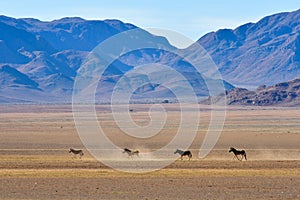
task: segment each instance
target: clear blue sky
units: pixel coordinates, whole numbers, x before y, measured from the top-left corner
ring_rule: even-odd
[[[142,28],[164,28],[173,30],[181,33],[195,40],[207,32],[217,30],[221,28],[234,28],[242,24],[249,22],[255,22],[267,15],[287,11],[292,11],[300,9],[300,0],[253,0],[249,1],[233,0],[209,0],[205,1],[197,0],[114,0],[107,1],[95,0],[53,0],[49,1],[37,0],[0,0],[0,14],[18,18],[25,17],[31,17],[49,21],[50,20],[57,19],[68,16],[78,16],[87,19],[117,19],[134,24]]]

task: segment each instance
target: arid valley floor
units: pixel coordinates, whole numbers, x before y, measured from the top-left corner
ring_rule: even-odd
[[[198,158],[198,152],[207,129],[210,116],[209,107],[203,105],[200,110],[201,120],[198,133],[190,148],[194,156],[189,162],[187,159],[179,160],[160,170],[140,174],[117,171],[106,166],[92,157],[84,147],[77,133],[73,118],[72,105],[1,105],[0,110],[0,199],[300,199],[300,108],[258,107],[228,107],[224,128],[218,142],[210,154],[203,159]],[[166,104],[168,119],[164,129],[158,134],[146,140],[133,139],[121,133],[113,119],[106,105],[97,105],[97,119],[107,135],[114,143],[120,147],[120,155],[123,147],[129,147],[139,149],[142,157],[143,152],[155,151],[169,142],[174,136],[180,114],[176,104]],[[147,124],[149,120],[148,111],[149,105],[132,105],[132,118],[141,124]],[[249,160],[241,162],[233,159],[233,155],[228,152],[230,146],[246,150]],[[72,157],[67,151],[71,147],[82,149],[85,154],[81,159]],[[127,162],[134,162],[141,158],[135,157]],[[194,112],[193,105],[186,105]]]

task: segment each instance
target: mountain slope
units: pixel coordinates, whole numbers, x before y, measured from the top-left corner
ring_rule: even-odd
[[[290,80],[300,75],[300,10],[294,12],[277,14],[263,18],[258,23],[248,23],[233,30],[229,29],[224,29],[210,33],[200,38],[197,42],[205,48],[209,52],[219,69],[225,80],[235,85],[252,88],[264,84],[269,85]]]
[[[1,88],[14,87],[24,87],[33,89],[37,89],[38,88],[38,84],[32,80],[26,75],[11,67],[7,65],[5,65],[0,67],[0,86]]]
[[[23,30],[18,29],[14,27],[0,22],[0,28],[1,32],[0,37],[0,51],[1,49],[0,63],[12,63],[23,64],[31,60],[31,52],[36,51],[45,51],[51,53],[55,51],[53,47],[45,40]]]

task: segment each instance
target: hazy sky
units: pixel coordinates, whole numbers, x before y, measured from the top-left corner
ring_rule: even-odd
[[[107,1],[95,0],[53,0],[49,1],[37,0],[0,0],[0,14],[18,18],[25,17],[32,17],[47,21],[68,16],[78,16],[87,19],[117,19],[134,24],[142,28],[161,28],[170,29],[181,33],[195,40],[207,32],[217,30],[221,28],[234,28],[248,22],[256,22],[264,16],[280,12],[291,11],[300,9],[300,0],[257,0],[245,1],[237,0],[209,0],[205,1],[197,0],[114,0]]]

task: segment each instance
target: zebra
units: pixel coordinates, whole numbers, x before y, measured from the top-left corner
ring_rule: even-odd
[[[230,148],[229,152],[233,152],[234,154],[233,160],[235,158],[236,158],[240,161],[244,160],[243,159],[244,157],[246,161],[247,159],[247,158],[245,150],[236,150],[235,148],[231,147]],[[237,156],[239,155],[242,155],[241,159]]]
[[[135,156],[133,155],[139,156],[139,150],[135,150],[133,151],[127,148],[124,148],[124,149],[123,153],[127,153],[128,154],[128,158],[129,157]]]
[[[80,158],[84,155],[83,150],[79,149],[80,150],[76,150],[72,148],[70,148],[69,151],[70,154],[71,152],[74,156],[79,155],[79,159]]]
[[[192,154],[191,151],[187,150],[189,151],[184,151],[177,149],[176,150],[174,153],[175,155],[176,153],[180,154],[181,158],[180,156],[181,160],[183,160],[183,156],[188,156],[189,160],[192,158]]]

